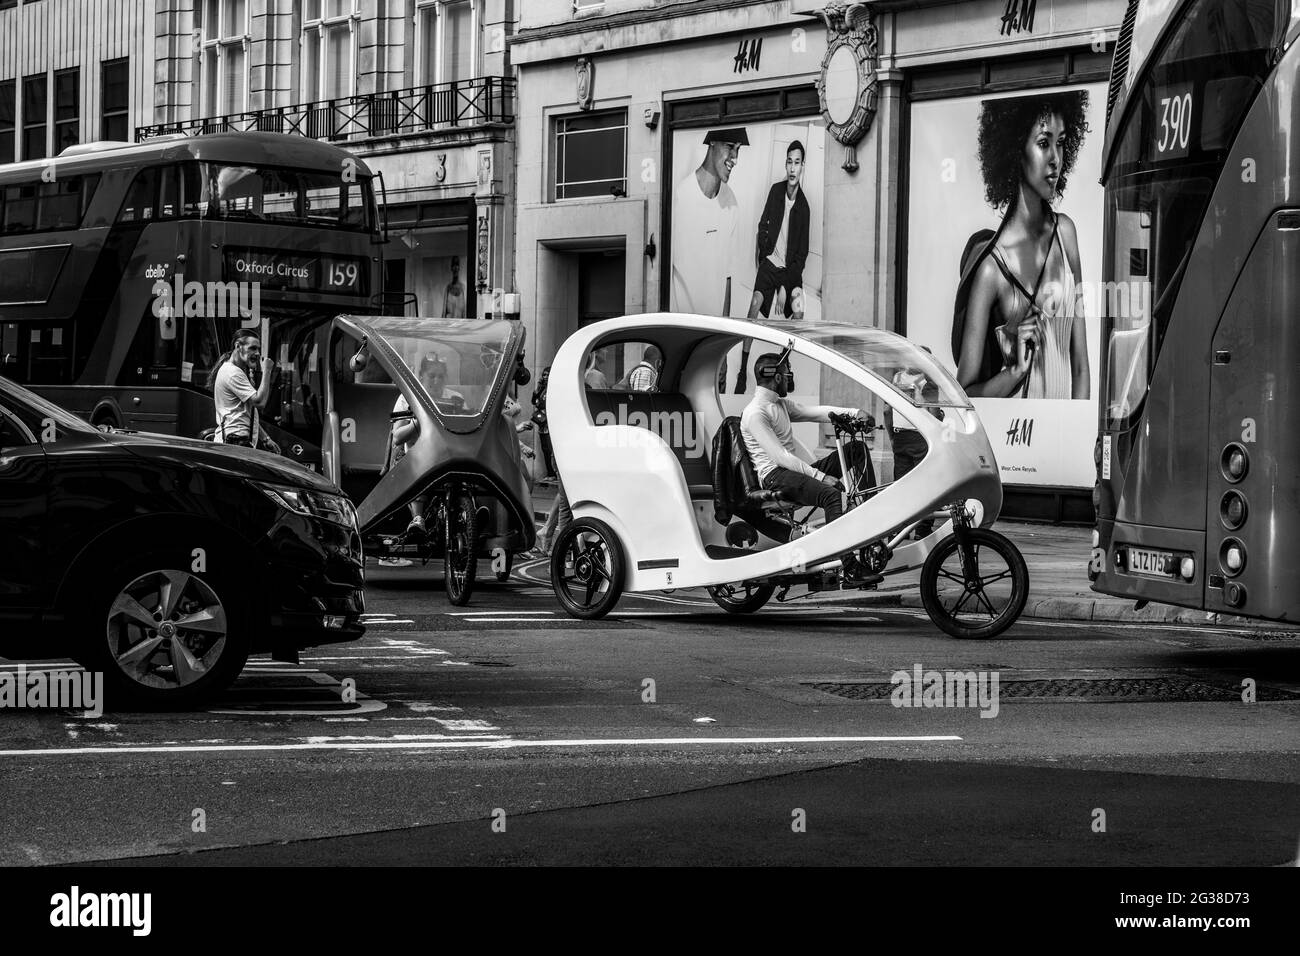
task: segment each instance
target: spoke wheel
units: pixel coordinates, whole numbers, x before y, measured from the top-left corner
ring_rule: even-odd
[[[90,640],[79,657],[90,670],[104,673],[107,693],[116,701],[147,706],[185,708],[226,688],[243,668],[248,652],[245,604],[235,598],[234,589],[212,574],[181,570],[188,565],[173,556],[148,555],[104,576],[103,581],[89,587],[83,615]],[[208,560],[218,559],[211,551]]]
[[[477,565],[477,510],[471,495],[463,491],[453,491],[449,505],[445,510],[444,561],[444,584],[448,599],[454,606],[465,606],[472,595]]]
[[[733,614],[748,614],[757,611],[767,603],[775,591],[775,584],[758,584],[746,582],[738,584],[727,584],[707,588],[709,595],[723,610]]]
[[[623,589],[625,572],[623,551],[615,534],[605,523],[595,519],[584,518],[573,521],[557,538],[551,554],[551,577],[553,589],[560,604],[569,615],[581,619],[598,619],[609,613],[620,598]]]
[[[945,537],[929,555],[922,570],[920,588],[923,605],[933,622],[947,634],[961,639],[991,638],[1000,635],[1020,617],[1028,597],[1029,577],[1025,561],[1015,545],[999,533],[986,529],[971,529],[967,532],[971,543],[969,556],[964,553],[955,534]],[[965,567],[968,560],[972,562],[971,568]]]
[[[496,580],[503,583],[509,580],[510,575],[513,568],[514,557],[514,553],[509,551],[505,551],[505,568],[496,572]]]

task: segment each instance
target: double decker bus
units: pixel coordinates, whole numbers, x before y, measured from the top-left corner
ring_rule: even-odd
[[[370,169],[341,148],[306,138],[267,133],[229,133],[71,147],[56,158],[0,166],[0,375],[19,382],[98,426],[197,436],[214,422],[209,375],[241,325],[260,328],[265,354],[277,361],[278,383],[262,421],[286,455],[307,465],[319,464],[321,372],[311,349],[311,331],[338,314],[373,313],[382,292],[382,233]]]
[[[1278,621],[1300,619],[1300,44],[1300,0],[1131,0],[1121,32],[1111,80],[1103,170],[1105,193],[1105,276],[1109,288],[1132,293],[1108,296],[1095,495],[1097,525],[1090,575],[1098,592]]]

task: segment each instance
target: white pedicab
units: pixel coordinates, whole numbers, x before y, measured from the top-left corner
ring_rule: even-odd
[[[993,637],[1017,620],[1028,596],[1028,572],[1014,544],[990,528],[1003,502],[998,466],[982,425],[961,387],[931,356],[902,337],[880,330],[827,323],[747,321],[694,315],[650,314],[606,320],[582,328],[563,343],[551,367],[548,408],[555,459],[575,519],[554,543],[550,571],[556,597],[569,615],[590,620],[611,612],[623,591],[647,592],[704,586],[723,609],[735,613],[755,612],[775,593],[782,602],[796,586],[818,591],[849,586],[839,558],[852,552],[870,572],[886,575],[922,567],[920,588],[924,607],[936,625],[954,637]],[[845,454],[848,441],[872,437],[875,421],[836,416],[830,425],[796,424],[796,438],[839,450],[845,489],[845,514],[826,525],[821,510],[792,505],[759,485],[736,417],[752,394],[718,394],[723,361],[753,383],[753,368],[736,369],[737,345],[752,339],[748,354],[784,353],[796,375],[792,398],[800,403],[892,411],[892,425],[914,428],[926,445],[923,459],[902,479],[868,488]],[[652,391],[632,390],[654,376],[641,372],[606,385],[650,352],[653,345],[664,361]]]

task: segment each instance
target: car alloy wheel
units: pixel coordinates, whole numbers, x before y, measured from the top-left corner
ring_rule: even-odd
[[[213,670],[227,648],[228,614],[212,586],[197,576],[180,570],[154,570],[141,574],[119,591],[108,611],[106,626],[107,652],[122,676],[138,686],[165,690],[189,688]]]

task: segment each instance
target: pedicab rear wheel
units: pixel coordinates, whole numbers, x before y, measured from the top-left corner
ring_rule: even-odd
[[[719,607],[731,614],[750,614],[760,609],[768,602],[775,591],[775,585],[747,583],[721,585],[707,588],[709,595]]]
[[[458,489],[450,492],[445,510],[444,562],[444,587],[449,600],[453,606],[466,606],[473,592],[477,565],[477,510],[471,494]]]
[[[552,549],[550,570],[553,589],[559,603],[570,616],[589,620],[602,618],[614,608],[623,590],[625,563],[622,547],[615,534],[604,522],[589,518],[580,518],[570,523],[558,537]]]
[[[999,533],[987,529],[971,528],[964,531],[969,543],[969,550],[964,549],[957,533],[945,537],[928,556],[921,573],[920,589],[923,605],[931,620],[946,633],[959,639],[988,639],[1000,635],[1017,620],[1025,607],[1029,584],[1028,570],[1023,557],[1013,543]]]

